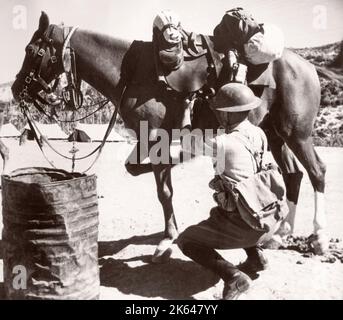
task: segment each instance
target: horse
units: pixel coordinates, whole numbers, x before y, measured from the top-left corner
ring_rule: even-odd
[[[140,42],[138,53],[134,48],[137,44],[137,40],[132,42],[84,30],[50,24],[47,14],[42,12],[39,22],[39,26],[26,48],[26,53],[22,67],[13,84],[12,91],[15,98],[19,101],[34,99],[39,91],[48,91],[48,84],[64,72],[64,52],[67,40],[74,51],[78,77],[94,87],[115,105],[120,107],[119,112],[127,127],[139,132],[140,121],[148,121],[149,141],[156,139],[156,132],[160,127],[168,131],[179,127],[183,112],[185,97],[156,80],[156,70],[154,60],[153,42]],[[320,101],[320,83],[314,66],[290,50],[285,49],[281,58],[270,63],[277,89],[265,89],[260,92],[263,103],[261,107],[252,112],[249,118],[254,124],[260,125],[267,135],[272,155],[282,171],[286,187],[286,194],[290,211],[281,234],[293,232],[294,221],[300,186],[303,174],[297,164],[297,158],[308,173],[314,190],[315,208],[313,223],[313,236],[311,240],[316,253],[320,254],[327,248],[326,219],[324,210],[325,166],[314,149],[311,136]],[[128,162],[125,167],[132,176],[152,171],[156,181],[158,198],[162,206],[165,220],[164,236],[158,245],[153,257],[157,263],[170,249],[171,243],[179,236],[172,202],[173,190],[171,175],[172,164],[132,164]],[[196,107],[200,110],[194,120],[202,127],[213,128],[219,124],[210,108]],[[217,60],[210,67],[222,73],[225,63]],[[143,70],[133,81],[127,82],[127,73]],[[208,61],[204,61],[197,67],[208,68]],[[192,75],[185,83],[192,83]],[[151,143],[147,148],[153,148]],[[208,37],[210,43],[212,38]]]

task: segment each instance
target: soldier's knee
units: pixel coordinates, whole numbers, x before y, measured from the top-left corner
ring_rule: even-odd
[[[177,239],[176,242],[177,245],[182,252],[183,252],[184,248],[184,246],[185,240],[183,236],[182,238],[182,234],[180,234]]]
[[[190,240],[187,233],[189,228],[187,228],[180,234],[179,235],[176,241],[176,243],[182,252],[184,252],[184,248],[186,243],[190,242]]]
[[[178,238],[176,243],[183,254],[187,256],[189,255],[189,248],[191,245],[191,241],[186,237],[181,234]]]

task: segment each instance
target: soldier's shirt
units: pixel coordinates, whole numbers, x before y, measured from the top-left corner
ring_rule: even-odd
[[[194,154],[203,147],[204,155],[212,156],[215,172],[218,175],[224,180],[228,180],[230,182],[238,182],[251,176],[257,171],[255,160],[249,149],[262,154],[267,150],[267,139],[262,129],[252,124],[248,119],[233,127],[229,128],[229,131],[218,135],[214,137],[208,137],[204,136],[204,139],[194,139],[194,143],[190,146],[189,144],[182,146],[184,152],[188,152]]]

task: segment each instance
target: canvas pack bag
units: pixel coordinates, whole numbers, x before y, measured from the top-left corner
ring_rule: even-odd
[[[234,193],[238,210],[243,220],[254,229],[267,232],[275,228],[276,224],[285,218],[288,213],[288,207],[286,201],[286,190],[282,175],[278,167],[274,164],[270,163],[266,165],[262,166],[262,153],[254,152],[250,146],[245,141],[245,146],[252,156],[253,161],[256,163],[257,172],[252,176],[237,183],[235,185],[232,191]],[[243,140],[243,138],[236,136],[240,139]]]
[[[237,194],[237,208],[243,220],[254,229],[267,232],[274,228],[276,224],[285,218],[288,212],[285,188],[282,176],[276,166],[270,164],[252,176],[237,183],[233,191],[233,192]]]

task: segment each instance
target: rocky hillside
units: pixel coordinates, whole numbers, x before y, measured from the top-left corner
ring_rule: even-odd
[[[343,41],[319,47],[312,48],[294,49],[296,52],[315,65],[321,82],[321,107],[315,125],[314,137],[316,145],[331,146],[343,146]]]

